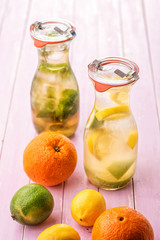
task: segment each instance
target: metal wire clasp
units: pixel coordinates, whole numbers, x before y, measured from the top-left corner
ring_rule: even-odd
[[[101,62],[96,59],[92,62],[92,66],[96,69],[94,70],[103,70],[101,63]],[[89,63],[88,68],[90,65]]]
[[[67,29],[64,31],[58,27],[56,26],[54,29],[55,31],[62,35],[67,33],[68,29]],[[76,34],[74,30],[73,29],[69,32],[73,35],[71,36],[76,36]]]
[[[36,22],[31,25],[33,25],[37,28],[41,30],[43,30],[42,23],[38,21],[36,21]]]
[[[121,71],[122,70],[117,69],[113,72],[115,73],[122,78],[128,78],[126,79],[130,80],[134,78],[135,82],[136,81],[139,79],[139,75],[133,70],[130,71],[126,74]]]
[[[134,78],[135,82],[136,81],[139,79],[139,75],[137,74],[138,73],[133,70],[131,70],[127,75],[126,73],[126,78],[127,76],[129,81],[130,80]]]

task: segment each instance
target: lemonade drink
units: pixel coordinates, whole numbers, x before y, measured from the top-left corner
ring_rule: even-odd
[[[95,185],[101,188],[113,190],[121,188],[128,184],[134,174],[136,168],[137,150],[138,135],[136,123],[130,109],[129,100],[130,90],[133,83],[133,78],[131,83],[119,86],[118,80],[122,81],[122,79],[110,73],[112,79],[109,83],[113,86],[106,91],[106,84],[104,84],[104,92],[95,86],[96,90],[96,94],[95,105],[86,125],[84,136],[84,167],[89,180]],[[112,67],[114,72],[117,65],[109,63],[110,67]],[[106,80],[107,83],[108,78]]]
[[[34,29],[31,28],[33,38],[36,39],[35,45],[36,45],[38,49],[38,54],[39,60],[38,67],[33,80],[31,90],[31,105],[33,122],[36,130],[39,133],[46,130],[55,131],[63,134],[69,137],[73,135],[77,127],[79,120],[79,91],[77,81],[69,63],[69,49],[70,41],[73,37],[70,31],[70,27],[67,23],[61,22],[46,22],[42,23],[34,23]],[[37,46],[37,40],[41,39],[42,37],[44,41],[39,41]],[[69,34],[71,35],[69,39]],[[67,27],[67,30],[64,28]]]

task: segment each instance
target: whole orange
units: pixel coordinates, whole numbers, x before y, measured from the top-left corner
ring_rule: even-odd
[[[52,132],[43,132],[32,140],[27,146],[24,151],[23,159],[23,163],[24,169],[29,178],[33,181],[40,184],[47,186],[53,186],[61,183],[67,179],[73,172],[76,166],[77,162],[77,153],[74,144],[66,137],[60,134]]]
[[[93,227],[92,236],[92,240],[152,240],[154,239],[154,235],[153,230],[149,222],[142,214],[135,210],[131,208],[127,207],[115,207],[117,208],[112,208],[102,213],[97,219]]]

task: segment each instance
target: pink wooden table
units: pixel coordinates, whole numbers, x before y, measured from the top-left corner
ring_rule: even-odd
[[[112,192],[100,190],[106,200],[107,208],[126,205],[135,208],[147,217],[153,227],[155,235],[155,240],[160,240],[160,133],[160,12],[160,0],[59,0],[0,0],[0,107],[0,230],[0,240],[36,240],[40,232],[51,225],[62,222],[71,225],[79,232],[82,240],[91,240],[91,228],[81,227],[71,218],[70,207],[72,198],[80,191],[87,188],[97,189],[88,182],[83,167],[83,130],[94,103],[94,89],[87,75],[87,64],[97,58],[108,56],[123,56],[133,60],[140,66],[140,79],[133,88],[131,98],[131,106],[138,125],[139,139],[138,166],[133,180],[127,187],[121,190]],[[34,21],[54,17],[65,18],[73,22],[77,29],[77,36],[72,44],[71,64],[78,80],[81,100],[80,104],[81,116],[78,130],[72,139],[78,151],[78,164],[74,173],[66,182],[58,186],[49,188],[55,200],[55,207],[51,216],[44,223],[35,227],[23,226],[11,220],[9,208],[12,196],[18,189],[29,182],[23,170],[22,162],[24,149],[28,143],[36,134],[32,125],[30,109],[30,88],[33,75],[37,65],[37,53],[30,36],[29,27]]]

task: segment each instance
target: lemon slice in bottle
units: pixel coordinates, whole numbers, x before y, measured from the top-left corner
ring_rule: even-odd
[[[89,135],[87,140],[88,146],[89,151],[93,154],[94,150],[94,145],[97,138],[97,137],[103,133],[104,130],[105,132],[105,129],[98,129],[93,131],[89,134]]]
[[[134,148],[137,143],[138,139],[138,134],[137,130],[132,130],[134,131],[131,131],[128,137],[127,142],[128,146],[132,149]]]
[[[120,90],[117,90],[113,89],[115,90],[110,89],[110,97],[112,100],[113,101],[118,104],[122,105],[126,105],[124,104],[128,103],[128,99],[129,95],[128,97],[129,92],[129,88],[127,86],[126,88],[122,87],[124,88]]]
[[[103,128],[102,128],[92,132],[88,137],[88,141],[87,139],[88,144],[88,148],[91,153],[98,159],[96,160],[103,160],[110,152],[110,148],[112,141],[112,136],[110,132]]]
[[[98,111],[95,115],[98,121],[104,120],[106,118],[109,120],[113,120],[128,116],[129,112],[130,114],[130,109],[128,105],[119,105],[121,106],[116,106],[102,109]]]
[[[111,150],[113,151],[113,149],[111,149],[112,140],[112,136],[109,131],[105,131],[99,135],[98,136],[95,141],[93,151],[93,153],[98,160],[101,161],[104,159],[110,154]]]

